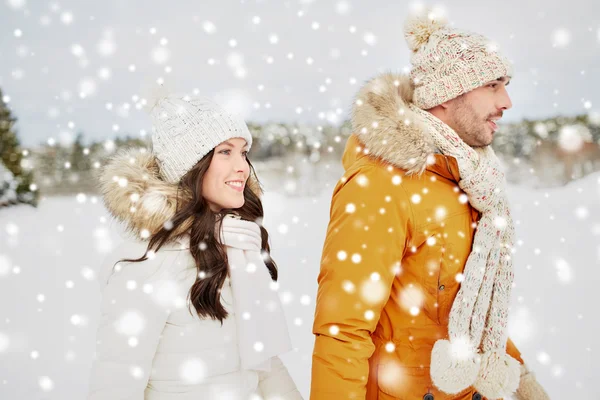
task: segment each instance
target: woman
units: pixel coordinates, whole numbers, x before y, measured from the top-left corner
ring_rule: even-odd
[[[104,287],[96,356],[91,377],[90,400],[111,399],[181,400],[214,399],[302,399],[293,381],[278,355],[291,350],[291,345],[275,283],[278,274],[275,262],[269,256],[268,232],[257,223],[263,216],[259,185],[252,167],[246,156],[253,140],[245,123],[207,99],[171,96],[152,101],[149,107],[154,127],[152,153],[129,150],[115,156],[104,169],[100,179],[105,203],[109,211],[139,238],[149,242],[127,243],[119,249],[100,277]]]

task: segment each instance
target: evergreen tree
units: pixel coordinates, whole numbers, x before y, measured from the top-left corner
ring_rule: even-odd
[[[83,134],[79,132],[74,143],[73,143],[70,161],[71,165],[71,169],[76,172],[85,172],[91,170],[91,162],[88,154],[84,154],[85,147],[82,142],[83,142]]]
[[[18,201],[35,205],[37,204],[38,196],[37,190],[31,190],[31,185],[33,182],[33,175],[32,171],[24,171],[21,164],[23,156],[23,151],[16,133],[15,126],[17,119],[13,116],[11,111],[5,102],[3,94],[0,88],[0,160],[4,165],[13,175],[17,183],[16,192]]]

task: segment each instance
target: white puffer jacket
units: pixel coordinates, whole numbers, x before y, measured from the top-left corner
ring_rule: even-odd
[[[92,368],[88,400],[244,400],[255,399],[302,400],[301,396],[283,363],[276,357],[271,360],[271,371],[242,370],[236,337],[236,326],[230,280],[226,280],[221,291],[221,302],[230,315],[222,322],[200,318],[187,299],[197,272],[195,262],[188,249],[177,243],[164,246],[150,259],[140,262],[116,262],[124,258],[136,259],[145,253],[147,242],[126,242],[109,256],[99,275],[103,288],[100,323],[97,333],[97,349]],[[177,188],[166,184],[157,177],[154,161],[149,155],[138,153],[123,153],[113,160],[103,175],[101,180],[105,203],[110,212],[133,232],[138,234],[143,226],[153,233],[173,215]],[[128,179],[129,184],[124,187],[114,182],[113,175]],[[139,194],[138,211],[132,211],[132,193]],[[152,207],[143,204],[145,199],[151,197]],[[157,194],[163,197],[164,203],[157,205]]]
[[[199,318],[193,307],[188,308],[187,296],[196,274],[195,262],[188,249],[181,250],[175,245],[163,247],[152,259],[137,263],[122,262],[113,267],[114,263],[122,258],[137,258],[145,252],[146,243],[125,243],[116,251],[98,277],[104,285],[99,328],[97,335],[97,349],[92,371],[89,400],[179,400],[216,399],[248,400],[253,393],[265,398],[302,399],[282,362],[277,358],[273,359],[271,372],[241,371],[236,338],[236,325],[232,307],[232,294],[229,279],[226,280],[221,292],[221,301],[229,313],[222,326],[219,321]]]

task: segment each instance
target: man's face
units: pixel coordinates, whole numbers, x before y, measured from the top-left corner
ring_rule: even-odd
[[[497,129],[496,121],[502,117],[503,111],[511,108],[512,104],[506,89],[510,78],[504,77],[490,82],[483,86],[473,90],[447,102],[448,125],[453,128],[463,141],[472,147],[482,147],[491,144],[494,133]]]

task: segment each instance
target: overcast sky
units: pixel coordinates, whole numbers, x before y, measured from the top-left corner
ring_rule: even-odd
[[[400,71],[409,65],[409,53],[402,32],[403,23],[410,10],[409,2],[398,0],[278,0],[124,0],[84,1],[0,0],[0,86],[19,120],[18,129],[23,144],[30,146],[52,139],[67,143],[80,130],[90,139],[106,139],[125,134],[136,135],[151,129],[149,119],[143,110],[136,109],[135,95],[144,95],[156,79],[163,78],[171,91],[196,93],[212,97],[243,114],[247,121],[266,122],[336,123],[347,118],[353,96],[362,82],[382,71]],[[502,52],[514,61],[516,74],[509,88],[514,107],[504,115],[506,121],[600,111],[600,2],[592,0],[548,1],[511,0],[491,1],[454,0],[427,4],[442,6],[454,27],[482,33],[498,44]]]

